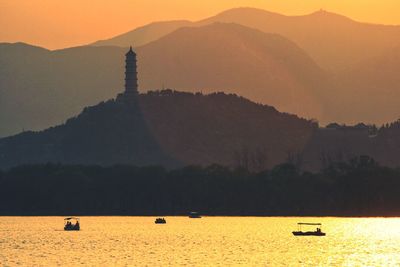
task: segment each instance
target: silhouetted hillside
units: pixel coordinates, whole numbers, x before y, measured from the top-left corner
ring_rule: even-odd
[[[341,126],[337,124],[331,124],[326,128],[321,128],[314,132],[313,136],[307,144],[302,153],[298,154],[296,160],[298,160],[299,167],[308,170],[318,170],[323,169],[330,165],[349,160],[360,155],[366,155],[375,159],[384,166],[400,168],[400,159],[398,156],[400,152],[400,122],[396,121],[378,128],[374,125],[366,125],[362,123],[352,126]]]
[[[159,92],[151,92],[139,96],[138,103],[111,100],[86,109],[77,117],[68,120],[65,124],[39,132],[27,132],[14,136],[0,139],[0,168],[4,168],[24,164],[55,162],[78,164],[96,164],[107,165],[119,163],[141,165],[161,165],[172,167],[183,164],[208,164],[217,163],[230,166],[239,166],[252,169],[262,169],[285,161],[288,151],[298,151],[302,149],[317,126],[316,124],[289,114],[280,113],[271,107],[253,103],[243,98],[221,93],[208,95],[172,92],[167,90]]]

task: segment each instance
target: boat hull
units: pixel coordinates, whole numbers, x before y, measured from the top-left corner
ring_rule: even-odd
[[[64,230],[67,231],[79,231],[80,229],[80,228],[78,225],[77,227],[73,226],[71,227],[64,227]]]
[[[319,232],[305,232],[299,231],[295,231],[293,232],[292,232],[294,236],[325,236],[326,234],[327,233]]]
[[[155,220],[155,224],[166,224],[166,220],[165,219],[161,219],[159,218]]]

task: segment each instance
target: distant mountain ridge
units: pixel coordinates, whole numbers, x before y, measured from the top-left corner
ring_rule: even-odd
[[[178,21],[155,22],[135,29],[126,33],[117,36],[110,39],[97,41],[89,45],[98,46],[116,46],[127,47],[132,46],[136,47],[141,46],[156,40],[174,31],[179,28],[189,26],[192,24],[190,21],[182,20],[176,20]]]
[[[235,23],[260,30],[267,33],[277,33],[293,41],[302,48],[324,69],[334,71],[346,69],[355,65],[371,57],[378,56],[386,50],[391,49],[400,44],[400,25],[383,25],[358,22],[341,15],[322,10],[317,11],[307,15],[295,16],[287,16],[265,10],[253,8],[234,8],[222,12],[214,16],[195,22],[187,22],[183,25],[172,22],[159,22],[155,25],[150,24],[132,31],[128,34],[123,34],[118,36],[96,44],[107,45],[121,45],[120,39],[124,39],[124,46],[137,43],[144,44],[149,43],[150,40],[140,37],[139,33],[145,28],[148,32],[154,27],[154,32],[158,32],[158,37],[153,34],[151,42],[166,35],[172,31],[184,26],[198,27],[216,22],[231,23]],[[167,31],[157,31],[164,23],[169,30]],[[134,36],[133,32],[138,32]]]

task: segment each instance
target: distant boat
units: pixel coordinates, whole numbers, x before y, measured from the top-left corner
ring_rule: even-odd
[[[293,235],[298,236],[324,236],[327,234],[321,231],[321,223],[298,223],[298,231],[292,231]],[[305,225],[317,226],[316,230],[314,231],[307,231],[303,232],[302,230],[302,226]]]
[[[201,218],[200,214],[197,212],[190,212],[189,214],[189,218]]]
[[[155,220],[155,224],[166,224],[166,222],[165,218],[158,218]]]
[[[79,231],[80,229],[80,224],[79,220],[81,220],[77,217],[68,217],[64,219],[64,230],[67,231]]]

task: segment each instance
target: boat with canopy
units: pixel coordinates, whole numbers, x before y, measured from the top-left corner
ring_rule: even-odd
[[[64,219],[64,230],[67,231],[79,231],[80,229],[80,219],[77,217],[68,217]]]
[[[320,223],[307,223],[299,222],[297,225],[299,230],[291,232],[296,236],[324,236],[327,234],[323,232],[322,232],[321,228],[322,224]],[[302,227],[304,226],[316,226],[316,229],[313,231],[302,231]]]

